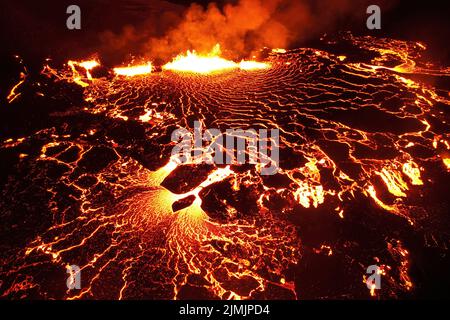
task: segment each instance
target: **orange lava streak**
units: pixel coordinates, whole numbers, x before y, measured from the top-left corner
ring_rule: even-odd
[[[386,185],[390,193],[398,197],[406,197],[406,194],[403,192],[409,189],[407,185],[403,180],[399,173],[394,171],[390,171],[383,168],[380,172],[376,172],[376,174],[380,176]]]
[[[386,210],[391,212],[395,212],[396,210],[397,209],[393,206],[388,205],[384,203],[378,198],[375,188],[371,185],[370,184],[366,190],[366,191],[379,206]]]
[[[26,74],[22,72],[20,75],[20,80],[11,90],[7,98],[8,103],[11,103],[18,98],[21,94],[22,93],[16,93],[16,90],[24,83],[26,78]]]
[[[72,78],[74,82],[83,87],[87,87],[89,84],[83,81],[84,78],[86,78],[91,81],[93,80],[92,76],[90,72],[96,67],[100,65],[100,64],[97,60],[93,59],[94,60],[88,60],[79,62],[75,61],[68,61],[68,64],[71,69],[73,73],[73,78]],[[78,68],[81,68],[85,70],[85,77],[78,71]]]
[[[267,69],[270,65],[266,63],[261,62],[253,61],[242,60],[239,64],[239,68],[242,70],[256,70]]]

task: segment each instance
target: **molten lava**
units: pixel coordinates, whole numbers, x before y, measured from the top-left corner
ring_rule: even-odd
[[[23,72],[21,72],[20,75],[20,81],[15,85],[14,85],[9,94],[7,97],[8,104],[9,103],[11,103],[19,97],[20,97],[21,93],[20,92],[18,93],[17,91],[21,85],[25,82],[27,75]]]
[[[70,61],[69,60],[68,65],[71,69],[73,73],[73,81],[79,85],[83,87],[86,87],[90,84],[82,80],[86,78],[91,81],[93,80],[91,73],[92,70],[100,65],[100,63],[95,59],[91,59],[93,60],[88,60],[79,62],[75,61]],[[80,74],[80,69],[84,70],[84,76],[81,72]]]
[[[206,74],[225,71],[234,69],[251,70],[265,69],[271,66],[267,63],[252,61],[242,61],[239,63],[222,58],[220,46],[218,43],[208,54],[204,55],[199,54],[194,51],[189,51],[185,54],[180,54],[172,61],[163,66],[163,70],[168,70],[182,72]]]
[[[113,69],[113,70],[116,75],[128,77],[132,77],[136,76],[149,74],[152,72],[153,68],[152,64],[149,61],[145,64],[132,66],[124,67],[117,67]]]
[[[21,75],[10,84],[9,110],[22,103],[23,110],[42,113],[39,101],[58,106],[47,114],[49,122],[40,122],[20,138],[13,134],[0,142],[0,155],[7,165],[0,202],[2,252],[0,270],[0,298],[73,299],[258,299],[412,297],[425,280],[410,273],[411,266],[417,274],[427,262],[420,259],[436,251],[434,258],[448,250],[448,180],[450,168],[449,122],[450,91],[441,84],[448,83],[449,68],[432,65],[419,57],[425,46],[414,42],[347,35],[324,44],[322,48],[273,49],[264,61],[232,61],[222,58],[218,44],[210,53],[204,55],[189,51],[162,67],[163,72],[153,72],[152,63],[116,68],[113,77],[95,78],[99,60],[69,61],[69,69],[45,67],[39,78]],[[205,128],[280,129],[280,170],[275,176],[262,176],[257,165],[200,163],[182,164],[172,158],[172,133],[179,128],[192,128],[195,121],[201,121]],[[368,265],[377,264],[382,272],[382,289],[368,288],[361,280]],[[67,290],[65,279],[67,265],[79,265],[82,276],[82,290]],[[338,286],[329,281],[335,272],[340,273]],[[227,154],[238,150],[225,144]],[[208,153],[207,146],[196,146],[203,153]],[[76,82],[82,89],[66,84]]]

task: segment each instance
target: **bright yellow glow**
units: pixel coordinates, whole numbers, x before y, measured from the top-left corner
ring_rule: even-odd
[[[376,172],[382,179],[386,185],[390,193],[398,197],[406,197],[406,194],[403,192],[409,189],[407,185],[403,180],[399,173],[394,171],[390,171],[384,168],[383,168],[381,172]]]
[[[83,68],[89,71],[98,66],[100,66],[99,65],[98,61],[94,60],[89,60],[91,61],[84,61],[79,63],[78,65]]]
[[[185,72],[204,73],[208,73],[230,69],[236,68],[236,64],[232,61],[230,61],[220,57],[220,46],[216,45],[210,53],[206,55],[200,55],[193,51],[188,51],[184,56],[183,54],[179,55],[171,62],[163,66],[163,70],[168,70]]]
[[[294,193],[295,198],[303,207],[308,208],[312,205],[317,209],[318,205],[324,203],[324,191],[322,185],[312,186],[307,183],[303,183]]]
[[[272,49],[272,52],[275,53],[285,53],[287,52],[286,49],[280,48],[276,48]]]
[[[405,163],[402,168],[404,174],[408,176],[411,180],[412,185],[423,185],[423,181],[421,179],[420,169],[418,167],[413,161],[408,161],[410,162]]]
[[[395,211],[395,207],[387,205],[380,200],[377,195],[376,192],[375,188],[371,185],[370,184],[366,190],[367,192],[378,205],[384,209],[388,211]]]
[[[131,77],[141,75],[149,74],[152,72],[153,68],[152,64],[149,61],[148,63],[141,65],[132,66],[124,67],[120,67],[114,68],[114,72],[115,74],[120,76]]]
[[[443,158],[443,162],[445,166],[446,166],[449,171],[450,169],[450,158]]]
[[[93,80],[91,73],[90,74],[91,70],[100,65],[100,64],[97,60],[93,59],[94,60],[88,60],[79,62],[75,61],[68,61],[68,66],[72,69],[73,75],[73,81],[79,85],[83,87],[87,87],[89,84],[85,82],[81,79],[86,78],[89,80]],[[81,75],[77,69],[77,67],[82,68],[85,70],[85,76]]]
[[[242,70],[253,70],[266,69],[271,66],[270,65],[266,63],[254,61],[246,61],[244,60],[239,63],[239,68]]]
[[[178,55],[173,61],[163,66],[163,70],[169,70],[173,71],[206,74],[217,72],[221,72],[234,69],[251,70],[255,70],[268,68],[270,64],[253,61],[243,61],[240,63],[225,59],[220,56],[221,52],[220,45],[217,44],[212,51],[205,55],[198,54],[194,51],[187,51],[187,53]]]

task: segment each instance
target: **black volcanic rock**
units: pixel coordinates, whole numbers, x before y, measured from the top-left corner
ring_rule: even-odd
[[[186,208],[190,206],[195,201],[196,197],[193,195],[187,197],[177,201],[173,203],[172,208],[173,212],[176,212]]]
[[[170,191],[177,194],[182,194],[190,191],[195,188],[205,180],[213,169],[213,165],[202,164],[200,165],[182,165],[178,167],[163,181],[161,185]]]

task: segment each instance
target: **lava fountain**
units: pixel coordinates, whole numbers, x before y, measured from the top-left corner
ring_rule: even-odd
[[[217,45],[208,53],[204,55],[199,54],[194,51],[189,51],[185,54],[181,54],[174,58],[173,61],[168,63],[163,66],[163,70],[169,70],[179,72],[185,72],[206,74],[236,69],[249,70],[253,70],[266,69],[270,67],[270,64],[262,62],[252,61],[246,61],[244,60],[239,63],[221,58],[221,48],[219,44],[215,44]]]

